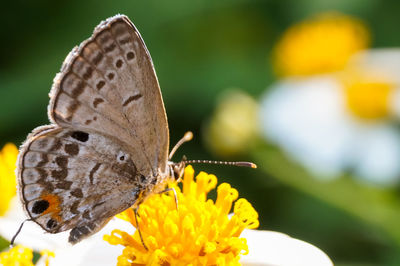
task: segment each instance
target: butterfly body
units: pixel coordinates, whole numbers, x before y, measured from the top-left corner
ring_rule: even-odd
[[[60,72],[56,75],[50,94],[48,113],[51,125],[38,127],[30,134],[21,148],[17,166],[19,193],[26,212],[30,218],[48,232],[55,233],[71,229],[69,241],[75,243],[99,230],[115,215],[132,206],[136,206],[152,193],[162,190],[167,180],[172,177],[177,170],[181,175],[183,164],[175,164],[168,161],[169,139],[168,125],[161,93],[150,55],[138,31],[126,16],[117,15],[99,24],[90,38],[72,50],[65,60]]]

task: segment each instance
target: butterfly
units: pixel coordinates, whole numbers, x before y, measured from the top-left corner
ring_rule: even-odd
[[[35,128],[21,147],[17,164],[17,174],[19,195],[27,215],[47,232],[54,233],[70,230],[69,243],[76,243],[100,230],[112,217],[132,206],[138,206],[149,194],[164,190],[167,180],[178,179],[182,176],[186,160],[176,163],[169,161],[177,146],[169,153],[169,133],[167,119],[160,88],[150,54],[138,31],[126,15],[116,15],[100,23],[94,30],[92,36],[73,49],[66,58],[59,73],[55,77],[49,96],[48,116],[51,124]],[[192,137],[188,133],[180,143],[188,140]]]

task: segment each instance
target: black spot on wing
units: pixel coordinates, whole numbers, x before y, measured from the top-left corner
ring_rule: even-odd
[[[54,229],[57,225],[57,221],[55,221],[55,220],[51,218],[52,219],[49,219],[46,225],[47,228],[50,229]]]
[[[89,138],[89,134],[85,132],[79,131],[74,131],[73,133],[72,131],[71,137],[81,142],[86,142],[88,139]]]
[[[46,200],[40,200],[35,202],[32,208],[32,213],[37,214],[43,213],[43,212],[47,210],[49,206],[49,202]]]

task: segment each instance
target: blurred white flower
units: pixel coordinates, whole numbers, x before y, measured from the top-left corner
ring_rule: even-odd
[[[353,171],[359,177],[374,184],[391,185],[400,181],[400,136],[393,119],[400,115],[400,49],[382,49],[380,50],[371,50],[355,55],[343,72],[302,78],[289,78],[281,81],[271,87],[262,100],[260,118],[264,136],[269,140],[276,143],[281,147],[294,159],[316,174],[326,178],[333,178],[348,170]]]

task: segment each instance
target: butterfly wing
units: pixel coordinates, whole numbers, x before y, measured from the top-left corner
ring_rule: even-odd
[[[138,171],[133,159],[123,143],[117,139],[94,132],[85,132],[51,125],[37,128],[31,134],[21,149],[18,161],[19,191],[25,210],[31,219],[37,223],[45,230],[52,233],[73,229],[70,234],[70,242],[74,243],[89,235],[94,233],[107,223],[109,218],[130,207],[149,186],[143,182],[143,177]]]
[[[93,131],[116,137],[124,143],[137,164],[138,169],[143,175],[148,176],[166,172],[169,143],[168,125],[163,102],[158,82],[150,55],[139,33],[129,19],[122,15],[117,15],[99,24],[95,29],[93,35],[79,46],[72,50],[65,60],[60,73],[55,78],[50,95],[49,116],[51,121],[63,127],[68,127],[88,131]]]

